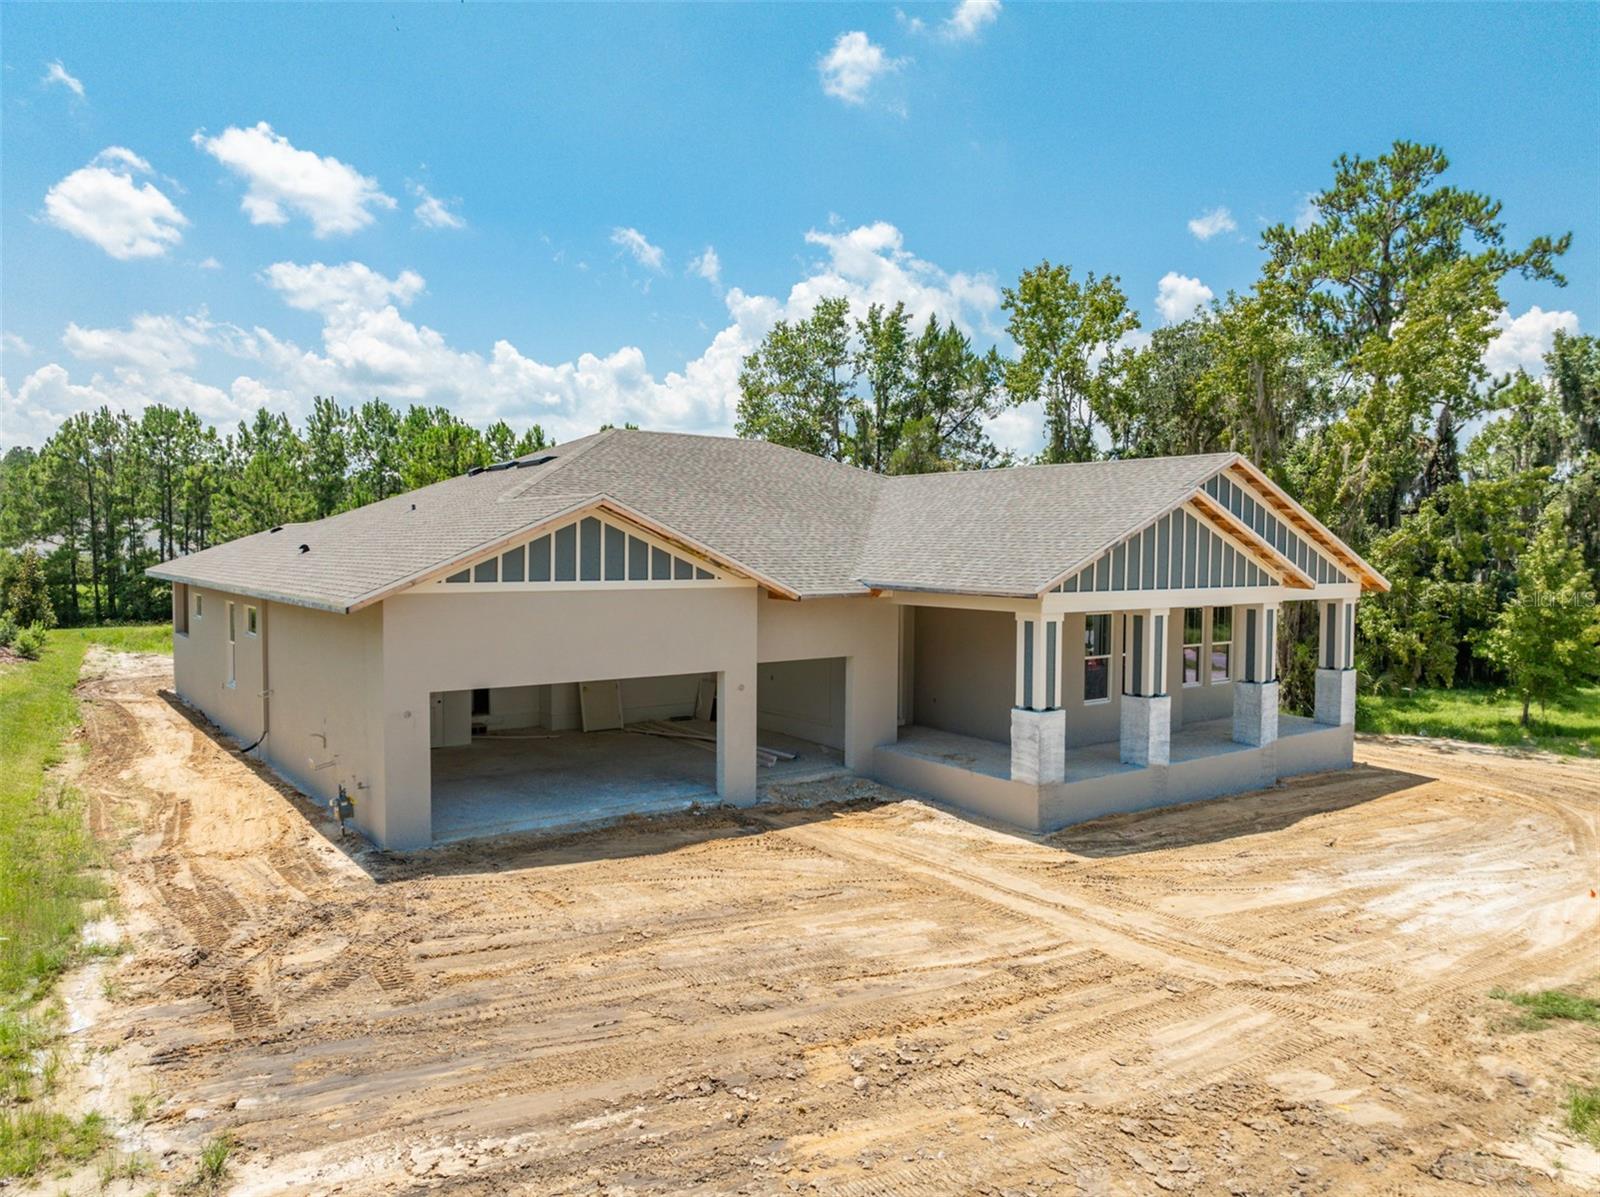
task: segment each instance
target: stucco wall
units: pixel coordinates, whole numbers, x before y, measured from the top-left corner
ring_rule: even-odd
[[[757,660],[768,663],[837,658],[844,658],[844,749],[846,766],[864,774],[871,772],[875,746],[893,741],[897,734],[899,609],[891,602],[863,596],[793,602],[762,598],[757,604]]]
[[[999,742],[1009,742],[1012,706],[1015,698],[1016,620],[1012,613],[926,606],[915,608],[914,635],[913,722],[918,725]]]
[[[211,720],[245,745],[257,740],[262,731],[263,650],[261,618],[265,605],[258,600],[214,590],[190,587],[190,614],[188,635],[174,634],[174,674],[178,693],[185,701],[204,711]],[[236,636],[234,684],[229,684],[228,645],[228,602],[235,603]],[[246,632],[245,607],[258,608],[258,633],[253,636]],[[202,606],[203,615],[193,614],[197,596]]]
[[[271,731],[264,745],[267,761],[276,771],[304,791],[325,802],[333,798],[341,781],[355,801],[357,825],[381,843],[386,833],[380,712],[383,676],[381,607],[346,616],[273,602],[267,609],[265,630],[272,692],[270,709]],[[426,708],[420,712],[426,733]]]

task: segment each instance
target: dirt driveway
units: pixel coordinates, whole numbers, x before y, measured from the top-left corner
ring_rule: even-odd
[[[1600,969],[1600,792],[1595,765],[1367,742],[1355,771],[1303,779],[1257,795],[1101,821],[1040,840],[985,827],[859,781],[827,795],[797,787],[795,808],[657,820],[557,842],[507,841],[394,857],[338,844],[319,815],[219,742],[171,697],[170,661],[98,653],[84,685],[93,820],[116,848],[122,923],[138,947],[117,967],[93,1029],[127,1092],[154,1090],[162,1104],[142,1134],[178,1177],[205,1138],[231,1127],[242,1146],[232,1169],[238,1192],[673,1193],[1204,1193],[1570,1191],[1597,1159],[1554,1129],[1567,1082],[1600,1080],[1600,1035],[1591,1026],[1515,1032],[1490,988],[1592,984]]]

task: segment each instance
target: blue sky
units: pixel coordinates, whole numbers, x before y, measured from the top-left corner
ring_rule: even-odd
[[[184,402],[225,423],[263,403],[300,415],[313,393],[445,403],[474,421],[539,422],[565,440],[608,420],[701,431],[731,430],[739,359],[779,316],[801,314],[823,293],[893,301],[959,320],[983,345],[1000,337],[999,289],[1044,257],[1120,277],[1147,328],[1257,276],[1261,227],[1294,218],[1340,152],[1378,154],[1397,137],[1438,142],[1452,158],[1451,181],[1503,199],[1509,240],[1572,230],[1568,288],[1512,282],[1496,366],[1533,362],[1555,328],[1600,327],[1600,6],[1027,5],[978,3],[919,6],[7,5],[0,7],[0,328],[0,445],[39,442],[65,414],[85,406]],[[1024,452],[1037,447],[1037,412],[1005,417],[996,435]]]

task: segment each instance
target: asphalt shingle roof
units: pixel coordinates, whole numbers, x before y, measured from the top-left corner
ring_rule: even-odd
[[[868,587],[1033,596],[1062,573],[1181,501],[1234,454],[1034,467],[886,478],[761,441],[612,429],[552,449],[553,459],[451,479],[326,519],[248,536],[150,569],[152,576],[340,612],[361,606],[533,526],[603,499],[613,500],[770,583],[804,597],[860,593]]]

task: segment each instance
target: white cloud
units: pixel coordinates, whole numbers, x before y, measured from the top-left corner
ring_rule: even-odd
[[[627,227],[615,227],[612,232],[610,239],[612,243],[627,251],[639,264],[653,271],[663,270],[665,254],[661,248],[652,244],[637,228]]]
[[[465,220],[450,209],[447,202],[432,195],[421,184],[411,184],[410,189],[413,196],[418,202],[414,210],[414,215],[418,223],[424,227],[440,229],[463,229],[466,224]]]
[[[202,260],[197,264],[199,269],[211,271],[222,269],[222,264],[215,256],[208,256]]]
[[[196,131],[192,141],[249,184],[241,206],[255,225],[283,225],[293,212],[310,219],[315,237],[354,233],[375,221],[374,209],[395,209],[397,201],[383,192],[376,181],[337,159],[297,148],[264,121],[250,128],[230,127],[214,138]]]
[[[401,312],[425,294],[424,279],[410,270],[388,277],[361,263],[275,263],[261,277],[289,305],[321,319],[320,344],[305,348],[260,326],[247,329],[214,320],[204,312],[188,316],[142,315],[120,330],[69,326],[66,341],[73,354],[96,371],[86,385],[55,363],[29,375],[16,392],[0,391],[0,421],[10,442],[39,443],[71,412],[104,404],[136,411],[151,402],[188,402],[206,419],[233,422],[262,402],[302,419],[312,394],[335,395],[348,402],[378,395],[395,404],[442,404],[479,425],[502,417],[519,429],[537,421],[562,441],[592,431],[602,423],[636,422],[646,428],[729,433],[735,420],[740,366],[778,319],[808,316],[822,296],[843,295],[862,316],[868,304],[904,301],[918,323],[933,313],[966,329],[990,329],[998,312],[999,288],[993,277],[945,271],[906,250],[899,229],[882,222],[853,229],[809,233],[806,240],[818,255],[784,297],[754,295],[732,286],[723,297],[728,322],[683,369],[654,374],[640,349],[631,345],[551,363],[532,358],[502,338],[483,352],[453,345],[438,331]],[[1007,446],[1030,452],[1038,442],[1025,415],[1004,425]],[[229,380],[224,387],[195,375]]]
[[[44,217],[52,225],[95,244],[117,260],[162,256],[182,239],[182,229],[190,223],[164,193],[149,182],[137,183],[134,175],[151,173],[149,164],[130,150],[114,145],[101,152],[88,165],[66,176],[49,190],[45,198]]]
[[[1191,317],[1214,298],[1214,292],[1200,280],[1174,272],[1168,272],[1159,281],[1155,302],[1157,310],[1167,323],[1176,323]]]
[[[84,85],[80,80],[69,73],[64,67],[62,61],[58,59],[48,64],[46,72],[41,81],[42,85],[47,86],[57,85],[64,86],[74,93],[80,100],[86,97]]]
[[[997,21],[1001,6],[1000,0],[960,0],[952,14],[941,26],[941,33],[950,40],[962,41],[974,39],[985,27]]]
[[[899,69],[900,61],[891,58],[862,31],[851,31],[839,35],[829,52],[819,61],[818,68],[824,92],[851,104],[864,104],[875,81],[884,75]]]
[[[1304,232],[1319,222],[1319,211],[1314,202],[1315,198],[1312,194],[1308,193],[1302,196],[1297,207],[1292,227],[1297,231]]]
[[[1203,213],[1199,216],[1188,221],[1189,230],[1198,240],[1205,241],[1221,233],[1232,232],[1237,229],[1237,224],[1228,208],[1219,206]]]
[[[1571,334],[1578,333],[1579,319],[1575,312],[1564,310],[1546,311],[1535,304],[1521,315],[1514,318],[1503,312],[1495,319],[1496,334],[1485,351],[1483,364],[1492,375],[1504,375],[1520,367],[1532,374],[1543,372],[1543,356],[1551,349],[1555,332],[1559,330]]]
[[[269,266],[263,276],[268,285],[278,292],[289,306],[302,310],[313,311],[330,318],[349,312],[373,311],[390,304],[409,305],[424,289],[425,283],[420,275],[407,269],[391,280],[358,261],[330,267],[318,261],[304,266],[286,261]]]
[[[721,286],[721,266],[720,259],[714,247],[708,245],[702,254],[692,260],[689,267],[691,272],[715,286]]]
[[[0,335],[0,345],[7,352],[29,355],[33,354],[34,348],[26,339],[19,334],[8,331]]]

